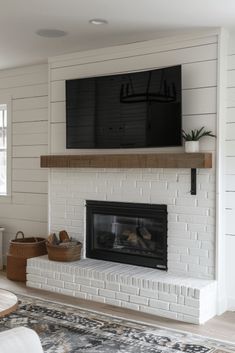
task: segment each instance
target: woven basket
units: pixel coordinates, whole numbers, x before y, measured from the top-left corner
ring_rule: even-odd
[[[26,273],[27,259],[20,257],[16,257],[12,255],[8,254],[7,255],[7,278],[11,280],[16,281],[25,282],[26,280]]]
[[[17,257],[25,258],[29,258],[43,255],[47,254],[46,245],[46,239],[39,237],[29,237],[25,238],[23,232],[19,231],[16,235],[15,239],[10,241],[9,251],[9,255],[10,254]],[[18,238],[19,235],[22,235],[22,238]]]
[[[49,260],[56,261],[68,262],[72,261],[76,261],[81,259],[81,255],[82,243],[78,242],[77,243],[77,244],[73,246],[67,246],[69,247],[64,246],[54,245],[48,243],[46,244],[47,248],[48,256]]]
[[[12,280],[26,282],[26,273],[27,259],[30,258],[47,254],[46,243],[46,239],[38,237],[29,237],[25,238],[23,232],[19,231],[16,235],[15,239],[10,241],[9,251],[7,255],[7,278]],[[17,238],[20,234],[23,238]]]

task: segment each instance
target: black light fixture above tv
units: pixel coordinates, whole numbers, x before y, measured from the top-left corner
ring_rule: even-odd
[[[66,81],[66,147],[78,149],[115,148],[167,147],[182,145],[181,130],[182,110],[181,105],[181,66],[174,66],[160,69],[106,76],[93,77]]]
[[[135,93],[135,89],[132,81],[131,74],[129,77],[129,83],[121,85],[120,98],[120,103],[128,103],[149,102],[168,103],[175,102],[177,98],[176,88],[174,82],[167,82],[165,75],[165,69],[161,69],[161,75],[160,86],[158,90],[154,91],[150,91],[151,80],[152,76],[152,71],[148,71],[148,81],[147,86],[144,92]]]

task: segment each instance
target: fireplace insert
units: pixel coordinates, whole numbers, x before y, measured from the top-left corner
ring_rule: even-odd
[[[124,263],[167,270],[167,205],[160,205],[133,203],[97,201],[87,200],[86,203],[86,257]]]

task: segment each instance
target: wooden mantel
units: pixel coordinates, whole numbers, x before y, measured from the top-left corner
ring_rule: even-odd
[[[44,168],[189,168],[193,169],[200,168],[212,168],[212,153],[148,153],[146,154],[106,154],[102,155],[98,154],[88,155],[53,155],[41,156],[41,167]]]
[[[107,154],[99,155],[101,154],[85,155],[53,155],[41,156],[41,167],[44,168],[191,168],[191,194],[196,196],[196,168],[212,168],[212,153],[147,153],[145,154]]]

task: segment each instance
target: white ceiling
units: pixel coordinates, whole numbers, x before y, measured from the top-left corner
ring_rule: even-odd
[[[235,24],[235,0],[7,0],[0,0],[1,9],[0,14],[0,69],[44,62],[51,56],[85,50],[157,38],[166,35],[166,32],[175,33],[198,28],[224,27],[233,28]],[[43,38],[36,35],[35,31],[43,28],[58,29],[68,32],[68,36],[61,38]],[[109,21],[109,25],[97,26],[91,25],[88,21],[93,18],[103,18]]]

